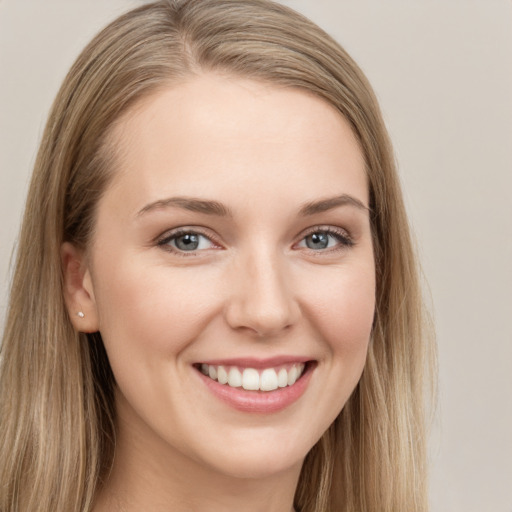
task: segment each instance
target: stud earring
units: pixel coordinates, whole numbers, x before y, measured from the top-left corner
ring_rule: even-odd
[[[81,311],[80,311],[76,313],[79,318],[84,318],[85,316],[85,314]]]

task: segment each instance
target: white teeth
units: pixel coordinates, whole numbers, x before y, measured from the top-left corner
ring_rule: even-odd
[[[278,378],[275,370],[272,368],[270,369],[266,369],[262,372],[261,379],[260,389],[263,391],[270,391],[274,390],[278,388]]]
[[[278,386],[281,388],[286,387],[288,384],[288,372],[283,367],[279,372],[277,376],[278,380]]]
[[[293,366],[288,373],[288,385],[293,385],[295,382],[297,378],[297,368],[294,366]]]
[[[224,367],[223,366],[219,366],[217,370],[217,374],[218,382],[221,384],[227,384],[228,382],[228,374]]]
[[[242,385],[242,374],[237,368],[233,367],[229,369],[228,378],[228,383],[230,387],[241,387]]]
[[[247,390],[260,390],[260,378],[257,370],[251,368],[247,368],[243,370],[242,381],[242,387]]]
[[[306,365],[302,363],[298,363],[277,369],[273,368],[267,368],[259,371],[253,368],[240,369],[234,366],[227,368],[221,365],[218,366],[202,363],[199,368],[202,373],[213,380],[217,380],[221,384],[225,384],[235,388],[242,388],[249,391],[263,391],[267,392],[293,385],[302,374]]]

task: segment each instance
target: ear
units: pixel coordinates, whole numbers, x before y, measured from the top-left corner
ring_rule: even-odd
[[[64,284],[64,297],[70,318],[73,325],[77,331],[88,333],[99,331],[99,321],[92,280],[90,270],[88,266],[84,252],[68,242],[64,242],[61,247],[61,261],[63,270]]]

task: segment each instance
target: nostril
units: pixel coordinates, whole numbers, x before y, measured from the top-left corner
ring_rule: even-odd
[[[293,326],[287,319],[267,318],[248,319],[244,322],[240,322],[234,328],[239,331],[246,331],[260,338],[273,337],[290,330]]]

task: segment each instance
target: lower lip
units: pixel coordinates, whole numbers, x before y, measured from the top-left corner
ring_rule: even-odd
[[[282,410],[289,406],[298,400],[305,391],[307,387],[314,369],[314,364],[310,362],[306,366],[304,372],[301,376],[293,385],[267,392],[257,391],[248,391],[241,388],[233,388],[226,384],[221,384],[214,380],[204,375],[198,370],[196,371],[210,391],[218,398],[232,407],[240,411],[251,413],[274,413]]]

